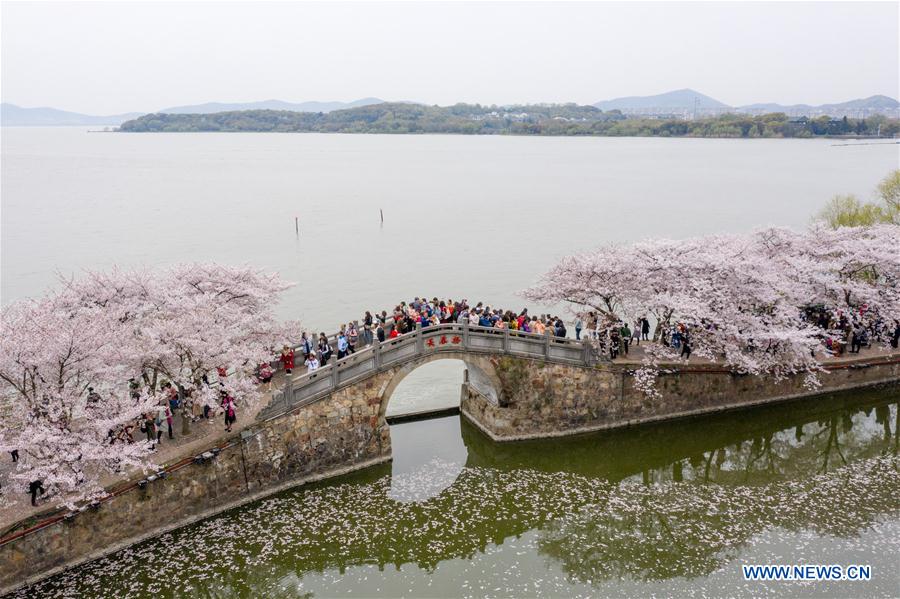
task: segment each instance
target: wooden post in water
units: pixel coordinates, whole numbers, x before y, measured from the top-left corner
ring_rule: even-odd
[[[299,236],[299,219],[296,215],[295,217],[295,231],[297,236]]]
[[[383,226],[384,220],[383,213],[383,209],[380,209],[380,215],[381,223]]]

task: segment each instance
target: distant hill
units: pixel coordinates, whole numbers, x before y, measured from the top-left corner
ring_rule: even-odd
[[[841,103],[826,104],[815,106],[806,104],[784,105],[773,103],[766,103],[754,104],[737,107],[735,111],[754,114],[782,112],[791,116],[801,116],[824,115],[839,117],[846,115],[851,116],[857,116],[869,114],[882,113],[895,116],[900,107],[900,102],[892,98],[882,95],[877,95],[866,98],[856,99]]]
[[[724,111],[730,109],[728,105],[691,89],[683,89],[650,96],[634,96],[624,97],[598,102],[593,105],[604,111],[619,110],[626,113],[675,112],[691,111],[695,108],[706,111],[713,110],[719,110]]]
[[[311,101],[299,103],[294,103],[277,100],[272,100],[244,103],[223,103],[213,102],[204,104],[180,106],[163,109],[158,113],[173,114],[210,114],[222,112],[231,112],[245,110],[277,110],[284,111],[326,113],[336,110],[351,108],[384,103],[381,99],[369,97],[350,102],[325,102]]]
[[[696,112],[700,116],[711,116],[730,112],[753,114],[784,113],[790,116],[802,116],[863,117],[878,114],[884,114],[895,118],[900,115],[900,102],[884,95],[878,95],[831,104],[815,105],[804,104],[784,105],[776,103],[759,103],[733,107],[689,88],[651,96],[633,96],[598,102],[593,105],[604,111],[617,109],[628,115],[654,115],[665,114],[689,116]]]
[[[0,108],[0,126],[98,126],[103,125],[118,126],[124,122],[138,117],[144,114],[139,112],[105,116],[97,116],[65,111],[47,107],[27,108],[8,103],[1,103]]]

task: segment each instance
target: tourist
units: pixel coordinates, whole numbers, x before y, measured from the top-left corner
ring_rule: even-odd
[[[859,353],[861,346],[861,342],[862,328],[858,323],[854,323],[854,325],[850,333],[850,344],[851,348],[848,353]]]
[[[641,337],[642,323],[642,319],[638,317],[635,321],[631,336],[631,343],[636,345],[640,344]]]
[[[381,344],[385,341],[385,337],[384,324],[379,321],[376,330],[376,337]]]
[[[620,345],[620,330],[617,326],[613,326],[608,330],[610,359],[615,360],[618,356]]]
[[[687,360],[689,360],[692,351],[691,342],[692,344],[691,336],[689,331],[686,326],[682,334],[681,347],[681,356]]]
[[[168,435],[169,439],[174,439],[173,432],[173,413],[167,401],[164,399],[162,405],[164,409],[164,413],[167,425]]]
[[[584,324],[581,317],[576,317],[575,326],[576,340],[581,340],[581,332]]]
[[[364,316],[363,329],[363,343],[367,346],[371,345],[373,341],[373,336],[374,320],[370,312],[371,311],[366,311]]]
[[[141,423],[140,430],[146,434],[147,440],[151,445],[151,449],[154,449],[156,444],[156,428],[153,413],[148,412],[143,415],[143,418]]]
[[[346,337],[347,343],[347,353],[350,354],[355,353],[355,348],[357,344],[359,336],[359,333],[355,324],[356,323],[349,323],[349,326]]]
[[[156,442],[160,443],[163,432],[162,427],[163,421],[167,420],[167,409],[164,404],[160,403],[155,410],[155,419],[154,423],[156,428]]]
[[[286,374],[291,374],[294,366],[294,350],[289,347],[288,345],[284,345],[281,353],[280,360]]]
[[[308,337],[306,332],[303,332],[301,336],[300,346],[299,346],[304,356],[307,355],[313,351],[313,344],[312,340]]]
[[[223,397],[222,401],[222,405],[224,413],[225,427],[225,432],[231,432],[232,425],[236,420],[236,411],[234,399],[223,390],[222,393]]]
[[[563,321],[560,317],[556,319],[555,333],[557,337],[564,338],[567,336],[567,331]]]
[[[393,339],[397,338],[400,334],[400,332],[398,326],[393,326],[388,336],[389,339]]]
[[[269,363],[261,363],[257,368],[257,377],[260,383],[267,385],[267,388],[271,389],[271,381],[274,375],[274,373]]]
[[[348,350],[349,344],[346,336],[343,330],[338,334],[337,344],[338,352],[337,357],[339,360],[343,358],[348,354]]]
[[[95,391],[93,387],[88,387],[88,393],[87,400],[89,404],[96,404],[100,402],[101,396]]]
[[[629,347],[632,335],[631,330],[626,322],[624,322],[621,327],[620,332],[622,347],[624,355],[627,356],[629,352]]]
[[[318,345],[318,354],[321,367],[322,366],[326,366],[332,355],[333,350],[324,332],[320,333]]]
[[[890,344],[892,348],[897,349],[900,344],[900,320],[894,320],[894,329],[891,338]]]
[[[42,480],[34,480],[29,485],[29,492],[31,495],[31,505],[36,507],[37,503],[36,502],[38,494],[42,496],[45,494],[45,490],[43,486]]]
[[[319,368],[319,362],[316,357],[315,353],[311,352],[306,355],[305,363],[307,367],[309,373],[313,372]]]
[[[161,387],[162,393],[166,401],[168,402],[170,410],[174,413],[174,411],[178,406],[178,391],[174,388],[170,382],[164,382]]]
[[[13,463],[17,463],[19,460],[19,453],[18,449],[14,449],[10,451],[10,452]]]

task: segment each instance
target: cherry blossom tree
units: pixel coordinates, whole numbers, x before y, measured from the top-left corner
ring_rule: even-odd
[[[120,270],[87,273],[81,278],[62,281],[60,289],[45,299],[14,304],[2,310],[3,338],[0,347],[0,399],[11,408],[3,411],[0,444],[7,449],[18,448],[24,456],[12,478],[21,482],[40,480],[67,498],[84,498],[101,492],[100,481],[105,474],[135,467],[150,468],[149,446],[142,441],[116,442],[111,436],[165,400],[159,389],[165,379],[195,402],[218,407],[222,390],[233,397],[238,408],[251,411],[262,397],[255,375],[256,367],[271,360],[276,347],[300,337],[297,323],[278,323],[272,311],[286,285],[278,276],[247,267],[231,267],[213,264],[189,264],[158,270]]]
[[[0,345],[0,399],[3,403],[0,443],[4,450],[18,449],[20,456],[18,468],[9,475],[22,492],[33,481],[42,481],[45,488],[76,498],[91,497],[99,492],[98,479],[102,474],[142,465],[150,447],[141,442],[123,445],[110,443],[109,433],[134,420],[152,404],[146,393],[132,401],[123,398],[127,369],[107,359],[115,340],[111,323],[101,311],[74,309],[63,295],[56,294],[42,300],[23,302],[4,308],[0,317],[3,333]]]
[[[816,385],[822,359],[830,353],[822,343],[823,336],[837,331],[824,331],[808,318],[805,311],[809,306],[821,306],[838,316],[850,314],[858,319],[899,317],[900,305],[900,226],[879,225],[868,227],[832,230],[818,225],[803,233],[774,227],[747,235],[720,235],[682,240],[650,240],[627,246],[608,246],[586,253],[564,258],[523,296],[542,303],[568,303],[577,313],[594,312],[608,325],[650,315],[658,322],[653,340],[658,340],[661,331],[676,322],[684,324],[690,332],[696,354],[724,363],[737,372],[752,374],[771,373],[779,377],[805,371],[809,385]],[[676,351],[659,343],[646,345],[645,368],[639,373],[638,382],[649,391],[659,361],[679,359]]]

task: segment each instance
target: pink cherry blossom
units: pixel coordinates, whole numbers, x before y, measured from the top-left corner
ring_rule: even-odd
[[[164,397],[159,389],[165,379],[179,389],[191,392],[192,400],[218,407],[221,388],[234,398],[238,409],[250,409],[262,398],[254,371],[259,364],[270,361],[276,348],[299,337],[297,323],[278,323],[272,311],[286,285],[279,277],[246,267],[229,267],[212,264],[189,264],[158,270],[91,272],[76,280],[63,280],[60,288],[42,299],[16,303],[3,308],[0,350],[0,399],[4,406],[0,439],[0,449],[19,449],[21,459],[11,478],[23,488],[32,480],[42,480],[45,487],[70,500],[101,494],[101,477],[133,468],[151,468],[150,447],[135,429],[133,443],[112,441],[109,435],[134,422],[144,413],[154,409]],[[132,378],[140,383],[134,394],[128,386]],[[219,381],[218,368],[224,368],[228,375]]]
[[[608,245],[591,252],[566,257],[539,280],[538,284],[522,293],[527,298],[544,304],[567,302],[576,313],[594,312],[600,315],[600,328],[620,320],[631,322],[642,315],[657,321],[656,338],[662,327],[681,322],[690,329],[694,354],[720,362],[737,372],[751,374],[771,373],[778,377],[806,372],[808,385],[817,386],[823,358],[831,354],[822,343],[824,336],[843,334],[838,331],[824,331],[804,316],[805,307],[822,306],[836,314],[843,313],[867,323],[879,318],[888,323],[900,316],[900,227],[888,225],[831,230],[817,225],[802,233],[776,227],[745,235],[718,235],[682,240],[650,240],[628,245]],[[644,365],[637,378],[640,386],[650,392],[658,363],[663,360],[678,360],[678,351],[660,344],[647,344]]]

